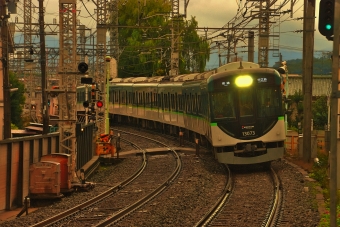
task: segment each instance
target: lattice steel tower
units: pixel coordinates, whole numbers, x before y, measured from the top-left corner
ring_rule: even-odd
[[[269,25],[270,15],[270,0],[260,0],[259,5],[259,31],[258,52],[258,62],[261,67],[267,67],[269,63],[268,57],[269,45],[270,23]]]
[[[171,71],[170,76],[175,76],[179,74],[179,47],[180,27],[179,29],[180,24],[179,5],[179,0],[172,0],[172,32],[171,51]]]
[[[77,117],[76,112],[76,71],[76,37],[76,0],[59,0],[59,27],[60,31],[59,36],[60,55],[59,62],[59,90],[53,90],[59,94],[59,121],[60,143],[60,153],[68,153],[72,155],[72,167],[75,168],[76,150],[76,135],[75,133]],[[74,174],[75,169],[71,170]]]
[[[97,99],[100,99],[103,103],[103,107],[99,109],[96,109],[96,125],[98,129],[97,133],[98,135],[105,132],[105,116],[98,113],[103,113],[106,105],[105,100],[106,75],[105,64],[105,58],[107,53],[106,46],[107,19],[107,0],[97,0],[97,33],[96,56],[96,69],[94,81],[99,85],[99,91],[97,95]]]

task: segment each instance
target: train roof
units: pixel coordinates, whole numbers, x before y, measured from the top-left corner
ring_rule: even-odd
[[[229,63],[220,67],[216,69],[216,73],[227,71],[241,69],[259,68],[260,68],[260,65],[252,62],[248,62],[238,61],[240,62],[235,62]]]

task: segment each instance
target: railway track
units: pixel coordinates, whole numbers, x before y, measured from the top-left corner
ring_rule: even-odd
[[[160,141],[153,139],[149,137],[121,130],[119,130],[121,133],[128,134],[134,137],[138,137],[147,140],[155,142],[155,143],[165,147],[171,152],[176,161],[176,165],[173,171],[169,177],[162,183],[156,188],[141,199],[113,214],[94,226],[102,227],[117,223],[119,221],[126,216],[130,214],[154,198],[158,195],[168,187],[169,187],[179,174],[181,170],[182,166],[181,160],[177,152],[169,147],[168,145]],[[163,163],[158,157],[155,161]],[[152,182],[158,184],[158,183],[154,181]],[[160,169],[158,169],[159,174]]]
[[[250,226],[273,227],[278,226],[283,199],[283,194],[281,188],[281,184],[278,176],[274,170],[272,169],[267,172],[260,172],[247,174],[239,173],[233,174],[229,173],[234,179],[229,181],[224,193],[214,206],[195,226]],[[262,193],[257,193],[258,188],[266,188],[266,194],[261,190]],[[268,182],[272,182],[272,187],[269,186]],[[264,212],[267,206],[269,207],[267,212]]]
[[[151,190],[152,191],[144,189],[149,192],[141,198],[136,199],[132,204],[122,208],[111,208],[107,206],[111,202],[109,202],[113,195],[117,196],[118,193],[125,194],[124,190],[130,185],[134,184],[146,171],[148,163],[145,150],[133,142],[125,139],[122,140],[131,145],[137,149],[143,154],[142,163],[139,169],[131,177],[112,187],[96,197],[88,201],[47,219],[32,226],[44,226],[59,225],[62,223],[66,223],[73,226],[82,226],[86,222],[91,222],[92,225],[97,226],[106,226],[110,223],[117,221],[148,201],[165,189],[178,174],[181,168],[181,162],[176,152],[172,150],[176,163],[175,169],[165,181],[155,189]],[[154,170],[153,168],[145,178],[151,177]],[[103,207],[99,207],[101,203],[107,204]],[[137,183],[138,187],[142,184]],[[138,136],[136,133],[132,136]],[[150,139],[155,142],[157,142],[156,140]],[[148,139],[147,137],[143,137],[144,139]],[[158,144],[162,144],[160,141]]]
[[[272,166],[282,182],[282,187],[278,183],[273,186],[271,173],[257,170],[247,165],[244,170],[233,171],[226,176],[224,167],[215,161],[212,155],[202,148],[200,156],[195,155],[195,150],[182,151],[178,153],[182,162],[182,170],[174,181],[164,190],[155,197],[145,204],[140,206],[113,225],[120,226],[239,226],[279,226],[317,226],[318,216],[309,203],[312,199],[306,192],[306,177],[298,174],[296,170],[288,167],[285,161],[273,162]],[[122,144],[121,158],[114,161],[114,165],[103,164],[89,180],[97,183],[96,187],[88,192],[76,193],[46,207],[42,207],[26,216],[0,225],[8,227],[19,226],[33,226],[45,219],[50,219],[51,215],[66,211],[78,204],[90,201],[103,192],[120,184],[138,170],[142,164],[142,155],[123,155],[127,151],[131,151],[131,145],[136,142],[142,147],[139,149],[161,147],[162,145],[148,142],[145,138],[140,137],[120,131]],[[77,207],[80,211],[61,221],[45,226],[94,226],[107,217],[132,204],[124,199],[119,199],[115,201],[118,207],[100,207],[98,203],[89,208]],[[172,147],[178,147],[178,139],[165,138],[163,134],[141,130],[131,129],[125,126],[120,128],[124,131],[129,130],[164,142]],[[221,195],[223,190],[227,192],[229,197],[225,198],[226,203],[221,211],[215,210],[217,200],[221,200]],[[152,155],[145,153],[149,167],[154,160],[160,161],[167,158],[165,154],[159,155]],[[275,193],[285,194],[283,204],[273,201]],[[140,180],[139,187],[151,183],[147,180]],[[118,190],[125,193],[119,197],[129,194],[127,187]],[[211,219],[206,224],[200,220],[205,216]],[[272,207],[277,207],[280,213],[274,213]],[[137,148],[133,147],[133,153],[140,153]],[[159,184],[163,183],[166,177],[163,177]],[[224,209],[228,211],[223,218]],[[231,186],[225,186],[228,181]],[[175,161],[171,163],[175,168]],[[208,212],[216,216],[207,215]],[[162,148],[158,150],[168,150]]]

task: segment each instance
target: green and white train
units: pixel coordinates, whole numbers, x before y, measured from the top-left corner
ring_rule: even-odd
[[[172,134],[182,134],[193,141],[198,138],[201,143],[209,143],[213,148],[214,153],[219,162],[229,164],[246,164],[261,163],[268,164],[272,161],[282,158],[284,153],[285,127],[283,109],[282,78],[277,70],[270,68],[260,68],[258,64],[247,62],[233,62],[209,72],[180,75],[173,77],[164,76],[152,77],[116,78],[110,82],[109,91],[109,106],[110,118],[117,122],[131,122],[140,126],[165,131]],[[78,87],[78,103],[85,101],[85,94],[84,87]]]

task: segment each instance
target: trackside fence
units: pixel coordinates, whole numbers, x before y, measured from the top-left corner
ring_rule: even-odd
[[[330,139],[328,134],[327,136],[327,132],[321,131],[317,131],[319,132],[315,132],[312,134],[311,143],[312,155],[317,155],[318,152],[325,153],[329,150],[329,145],[330,147],[329,141]],[[286,153],[292,156],[299,157],[301,157],[303,147],[302,146],[303,140],[303,136],[296,133],[288,133],[286,139],[285,143]]]
[[[0,212],[6,210],[12,210],[18,207],[22,207],[24,204],[23,202],[25,197],[29,195],[29,185],[30,165],[40,161],[41,156],[53,153],[59,153],[60,146],[59,141],[59,132],[42,135],[38,135],[14,138],[4,140],[0,140]],[[92,159],[95,154],[93,141],[94,141],[93,133],[94,127],[93,123],[82,127],[80,133],[77,133],[77,170],[81,169],[84,165]]]

